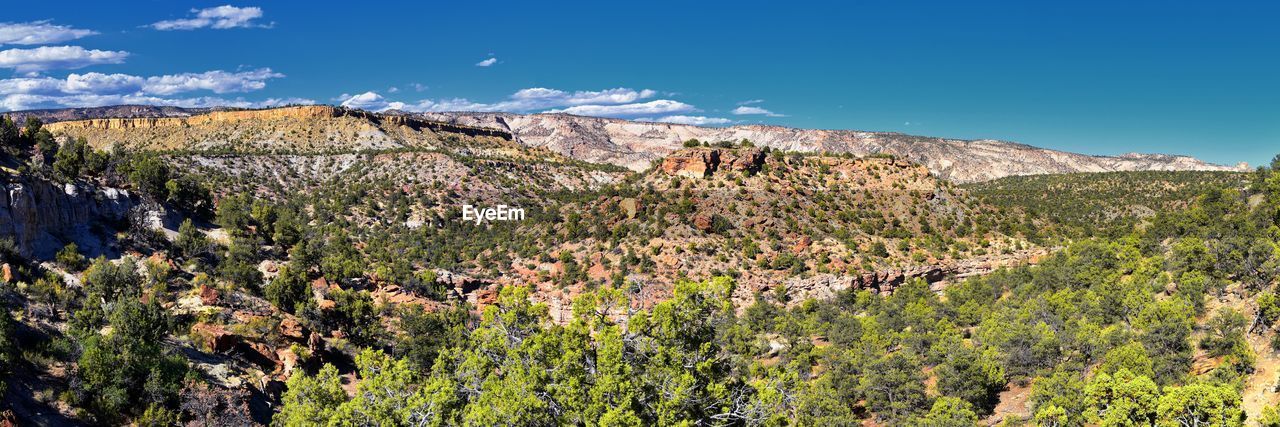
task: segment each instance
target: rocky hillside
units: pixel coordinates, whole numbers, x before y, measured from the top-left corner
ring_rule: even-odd
[[[55,122],[45,126],[53,134],[86,138],[99,148],[120,144],[128,148],[163,151],[210,151],[244,153],[325,153],[409,148],[428,149],[439,147],[441,137],[475,136],[496,143],[511,140],[510,135],[504,131],[429,121],[403,115],[382,115],[328,106],[295,106],[261,110],[237,110],[211,111],[188,116],[168,115],[137,117],[104,117]]]
[[[1008,176],[1060,173],[1147,170],[1247,170],[1247,165],[1226,166],[1211,164],[1186,156],[1134,153],[1117,156],[1094,156],[1057,151],[997,140],[966,140],[906,135],[901,133],[800,129],[776,126],[748,125],[715,128],[676,124],[639,122],[558,114],[454,113],[427,113],[422,116],[428,119],[504,130],[514,135],[520,142],[533,146],[543,147],[586,161],[611,163],[638,170],[648,167],[652,161],[680,147],[683,141],[694,139],[705,141],[736,141],[747,139],[758,145],[789,151],[814,152],[822,151],[863,155],[878,153],[892,154],[924,165],[937,176],[959,183],[977,182]]]
[[[378,114],[327,106],[294,106],[263,110],[199,109],[145,106],[118,106],[110,107],[21,111],[8,114],[20,119],[30,116],[54,123],[49,129],[87,137],[101,147],[118,142],[138,147],[168,150],[291,151],[376,150],[403,147],[431,147],[434,137],[421,131],[446,131],[513,139],[525,145],[544,148],[581,161],[618,165],[640,172],[690,139],[715,142],[749,140],[760,146],[789,151],[849,153],[859,155],[890,154],[924,165],[936,176],[958,183],[979,182],[1009,176],[1083,172],[1212,170],[1217,171],[1245,171],[1246,164],[1231,166],[1212,164],[1188,156],[1132,153],[1115,156],[1095,156],[1064,152],[997,140],[966,140],[906,135],[901,133],[804,129],[759,125],[708,127],[555,114],[472,113],[456,112],[411,114],[396,112]]]

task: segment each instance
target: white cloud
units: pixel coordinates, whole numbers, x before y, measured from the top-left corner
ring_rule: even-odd
[[[722,125],[732,123],[732,120],[715,117],[680,115],[671,115],[658,118],[647,118],[637,119],[637,121],[660,122],[665,123],[682,124],[702,126]]]
[[[23,23],[0,23],[0,45],[35,45],[59,43],[97,34],[94,30],[76,29],[71,27],[51,24],[48,20]]]
[[[263,108],[295,104],[315,104],[314,100],[302,98],[270,98],[256,101],[246,100],[242,98],[202,97],[178,98],[168,98],[134,94],[116,95],[105,95],[87,94],[64,96],[57,96],[26,94],[11,94],[0,97],[0,110],[9,111],[43,108],[79,107],[131,104],[160,105],[186,107],[210,107]]]
[[[754,100],[749,100],[740,102],[736,105],[747,105],[763,103],[765,101],[762,99],[752,99]]]
[[[374,111],[378,111],[390,109],[403,109],[405,103],[399,102],[390,102],[376,92],[370,91],[348,97],[340,103],[344,107]]]
[[[429,86],[414,82],[409,85],[417,92],[421,92],[427,90]]]
[[[47,95],[92,94],[112,94],[135,93],[164,96],[179,93],[206,90],[218,94],[255,91],[265,88],[267,80],[285,76],[268,68],[237,72],[230,72],[219,70],[205,72],[143,77],[125,74],[106,74],[93,72],[82,74],[72,73],[64,79],[49,77],[30,77],[6,79],[0,80],[0,93],[11,94],[43,94]]]
[[[219,94],[256,91],[264,88],[268,79],[284,77],[283,74],[273,72],[268,68],[239,72],[215,71],[143,77],[124,74],[107,74],[99,73],[71,74],[63,79],[48,77],[28,77],[0,79],[0,108],[16,109],[125,104],[154,104],[158,105],[258,107],[294,103],[315,103],[311,100],[299,98],[276,98],[259,101],[247,101],[241,98],[230,99],[213,97],[168,98],[176,94],[203,91]]]
[[[497,58],[492,57],[487,59],[486,59],[475,64],[475,66],[482,67],[489,67],[497,63]]]
[[[162,95],[199,90],[207,90],[219,94],[235,92],[247,92],[263,89],[266,85],[266,80],[276,78],[283,78],[283,74],[274,72],[268,67],[254,70],[238,72],[229,72],[218,70],[201,73],[189,73],[151,77],[147,78],[146,86],[143,90],[149,93]]]
[[[221,29],[261,27],[266,28],[272,24],[261,24],[254,21],[264,15],[262,9],[257,7],[237,7],[226,5],[203,9],[192,9],[191,13],[196,16],[190,18],[160,21],[150,25],[153,29],[162,30],[191,30],[205,28]]]
[[[119,51],[87,50],[79,46],[44,46],[32,49],[11,49],[0,51],[0,68],[10,68],[21,73],[30,73],[53,69],[77,69],[92,65],[105,64],[120,64],[129,56],[129,52]]]
[[[653,97],[657,92],[647,89],[638,91],[626,88],[617,88],[598,91],[583,91],[567,92],[555,89],[541,88],[528,88],[517,91],[510,97],[513,104],[524,104],[520,109],[528,110],[545,108],[599,104],[619,104],[636,102],[641,99]]]
[[[695,106],[670,99],[661,99],[644,102],[642,100],[656,96],[658,92],[647,89],[614,88],[596,91],[567,91],[549,88],[536,87],[518,90],[503,100],[491,103],[477,102],[463,98],[441,99],[426,99],[415,102],[393,101],[374,91],[353,95],[343,94],[339,99],[343,106],[374,111],[395,109],[413,112],[444,111],[506,112],[527,113],[535,112],[562,113],[591,116],[631,118],[647,117],[652,121],[706,125],[714,125],[731,123],[729,119],[684,115],[684,113],[699,111]]]
[[[435,111],[522,112],[538,112],[559,108],[579,108],[620,107],[637,101],[655,96],[658,92],[648,89],[638,90],[626,88],[616,88],[597,91],[566,91],[555,89],[537,87],[519,90],[501,101],[490,103],[476,102],[463,98],[441,99],[426,99],[413,103],[389,101],[379,94],[371,91],[356,95],[343,94],[339,99],[345,106],[375,111],[390,109],[397,109],[416,112]],[[655,115],[694,110],[691,105],[685,110],[667,112],[649,113]],[[663,100],[664,103],[676,102]],[[582,112],[573,114],[587,114]]]
[[[770,117],[785,117],[785,115],[772,112],[772,111],[760,107],[756,107],[743,105],[732,110],[731,113],[737,115],[764,115]]]
[[[43,80],[52,82],[58,85],[56,93],[69,94],[122,94],[142,91],[147,79],[142,77],[123,74],[110,74],[96,73],[76,74],[69,74],[65,79],[43,78]]]
[[[590,116],[615,117],[630,117],[643,116],[664,115],[697,111],[694,106],[677,101],[661,99],[642,103],[635,103],[616,105],[583,105],[547,111],[551,113],[561,113]]]

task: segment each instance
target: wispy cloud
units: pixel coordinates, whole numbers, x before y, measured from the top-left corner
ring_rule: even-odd
[[[641,118],[636,121],[658,122],[665,123],[705,126],[723,125],[732,123],[732,120],[724,118],[700,116],[680,115],[671,115],[657,118]]]
[[[163,31],[174,30],[192,30],[205,28],[220,29],[243,28],[270,28],[273,24],[262,24],[255,21],[265,15],[260,7],[238,7],[226,5],[203,9],[194,9],[190,11],[194,16],[189,18],[160,21],[149,25],[154,29]]]
[[[627,109],[638,111],[646,108],[641,104],[652,104],[636,102],[658,95],[656,91],[645,89],[615,88],[596,91],[568,91],[537,87],[519,90],[501,101],[489,103],[478,102],[463,98],[441,99],[428,99],[412,102],[390,100],[374,91],[342,97],[342,104],[349,107],[376,111],[395,109],[417,112],[434,111],[468,111],[541,112],[563,112],[588,115],[612,115]],[[626,113],[632,115],[663,115],[692,110],[692,106],[668,100],[661,100],[660,104],[669,106],[673,103],[686,106],[660,111],[659,105],[647,106],[649,112]]]
[[[497,63],[498,59],[496,57],[492,57],[481,61],[475,64],[475,66],[480,67],[489,67]]]
[[[201,73],[188,73],[149,77],[144,88],[145,92],[163,95],[200,90],[207,90],[219,94],[237,92],[246,92],[260,90],[265,88],[267,79],[284,78],[284,74],[273,72],[269,67],[249,71],[233,72],[218,70]]]
[[[73,27],[52,24],[49,20],[21,23],[0,23],[0,45],[37,45],[59,43],[92,35],[99,34],[96,31],[72,28]]]
[[[746,105],[742,105],[730,111],[732,114],[739,115],[764,115],[770,117],[786,117],[786,115],[776,113],[764,108]]]
[[[55,69],[77,69],[92,65],[105,64],[120,64],[129,56],[129,52],[119,51],[89,50],[79,46],[44,46],[31,49],[11,49],[0,51],[0,68],[9,68],[21,73],[29,73]]]
[[[214,97],[198,97],[170,98],[130,94],[124,95],[81,95],[56,97],[40,95],[11,94],[0,97],[0,111],[12,111],[43,108],[55,108],[88,107],[114,105],[150,105],[173,106],[190,108],[209,107],[265,108],[289,105],[308,105],[315,104],[314,100],[294,97],[280,98],[270,98],[259,100],[248,100],[241,97],[232,98]]]
[[[590,116],[615,117],[627,117],[648,116],[692,112],[697,110],[694,106],[682,102],[671,100],[656,100],[648,102],[613,105],[583,105],[547,111],[551,113],[561,113]]]
[[[187,73],[144,77],[125,74],[106,74],[100,73],[70,74],[66,78],[30,77],[0,79],[0,107],[10,110],[18,109],[107,105],[129,103],[188,106],[225,106],[256,107],[297,103],[315,103],[311,100],[299,98],[274,98],[261,101],[247,101],[241,98],[230,99],[216,97],[168,98],[173,95],[202,91],[217,94],[251,92],[265,88],[267,80],[285,77],[266,68],[246,71],[232,72],[218,70],[199,73]]]

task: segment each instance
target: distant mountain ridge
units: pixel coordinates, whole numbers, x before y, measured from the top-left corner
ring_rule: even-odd
[[[719,141],[748,139],[758,146],[802,152],[847,152],[859,155],[882,153],[896,155],[924,165],[939,177],[960,183],[985,181],[1007,176],[1063,173],[1150,170],[1187,170],[1244,171],[1249,168],[1244,162],[1233,166],[1212,164],[1189,156],[1179,155],[1130,153],[1117,156],[1094,156],[1041,148],[1019,143],[987,139],[967,140],[907,135],[899,133],[840,130],[801,129],[769,125],[745,125],[722,127],[710,127],[554,114],[464,113],[419,113],[425,119],[506,130],[525,145],[540,146],[586,161],[611,163],[637,170],[644,169],[653,161],[679,148],[685,140]]]
[[[189,108],[166,106],[136,105],[120,105],[116,106],[92,107],[28,110],[3,113],[24,122],[27,117],[35,117],[46,123],[65,121],[107,118],[150,118],[183,117],[206,113],[215,110],[215,108]]]
[[[528,114],[471,112],[409,113],[392,111],[365,116],[395,118],[410,116],[423,121],[492,129],[507,133],[524,145],[544,148],[578,160],[617,165],[639,171],[648,168],[653,162],[682,147],[684,140],[695,139],[709,142],[748,139],[758,146],[792,151],[852,153],[857,155],[890,154],[924,165],[936,176],[958,183],[980,182],[1008,176],[1084,172],[1159,170],[1245,171],[1249,167],[1243,163],[1232,166],[1214,164],[1183,155],[1129,153],[1116,156],[1095,156],[1041,148],[1019,143],[987,139],[971,140],[918,136],[889,132],[805,129],[768,125],[747,125],[711,127],[556,114]],[[20,119],[30,116],[49,122],[57,122],[111,118],[135,119],[189,117],[226,109],[131,105],[125,106],[20,111],[6,113]]]

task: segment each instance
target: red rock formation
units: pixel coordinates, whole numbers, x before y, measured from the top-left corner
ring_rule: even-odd
[[[712,231],[713,225],[713,221],[711,217],[703,214],[696,214],[693,220],[693,224],[695,228],[699,230],[704,232],[708,232]]]
[[[663,160],[662,169],[666,174],[696,178],[710,176],[720,164],[720,151],[713,149],[691,149],[673,153]]]
[[[213,352],[220,352],[227,351],[234,347],[235,343],[235,336],[227,332],[221,325],[206,323],[195,323],[191,329],[193,334],[199,338],[203,346]]]
[[[805,235],[800,238],[792,247],[792,252],[797,255],[803,252],[812,245],[812,240],[809,236]]]
[[[765,162],[765,151],[758,148],[734,149],[693,148],[674,152],[664,158],[661,168],[666,174],[696,178],[700,178],[710,176],[722,169],[732,171],[753,173],[759,171]]]
[[[210,306],[215,305],[218,303],[220,296],[220,292],[217,290],[207,285],[202,284],[199,289],[199,293],[202,304]]]
[[[722,168],[727,170],[753,173],[759,171],[765,161],[765,152],[759,148],[745,148],[747,149],[728,150],[724,150],[721,155]]]
[[[286,317],[280,322],[279,329],[282,336],[301,341],[306,334],[305,329],[294,317]]]

